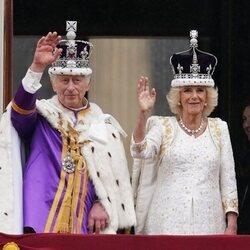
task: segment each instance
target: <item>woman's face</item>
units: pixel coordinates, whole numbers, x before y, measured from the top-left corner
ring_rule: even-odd
[[[249,142],[250,140],[250,106],[248,106],[244,109],[242,117],[243,119],[243,124],[242,124],[246,135],[247,135]]]
[[[207,98],[207,94],[206,87],[200,86],[185,86],[187,87],[182,87],[180,93],[180,100],[183,110],[183,114],[188,115],[197,115],[202,114]]]

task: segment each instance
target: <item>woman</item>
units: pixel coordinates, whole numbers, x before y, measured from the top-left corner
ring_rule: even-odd
[[[207,118],[217,104],[218,95],[211,77],[218,60],[213,55],[197,50],[197,31],[191,31],[190,50],[175,54],[171,58],[171,63],[175,74],[167,99],[171,110],[176,117],[161,117],[153,116],[149,118],[149,114],[154,105],[156,97],[155,89],[150,90],[148,77],[140,77],[137,88],[137,95],[139,106],[138,120],[133,135],[131,146],[131,153],[134,159],[133,182],[136,200],[137,224],[136,232],[148,234],[186,234],[190,235],[203,234],[236,234],[237,226],[238,202],[232,149],[227,124],[219,119]]]

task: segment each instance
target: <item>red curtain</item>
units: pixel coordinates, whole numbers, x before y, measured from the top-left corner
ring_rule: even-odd
[[[157,236],[123,235],[87,235],[53,234],[36,234],[12,235],[0,234],[0,250],[4,248],[13,250],[19,248],[14,248],[15,244],[22,250],[31,250],[35,249],[44,250],[78,250],[82,249],[93,250],[150,250],[148,249],[157,250],[199,250],[219,250],[223,249],[228,250],[243,250],[250,249],[250,236],[228,236],[224,235],[208,236]],[[11,248],[6,248],[7,243]]]

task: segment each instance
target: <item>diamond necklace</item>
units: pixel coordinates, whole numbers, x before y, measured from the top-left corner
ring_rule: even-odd
[[[188,133],[195,137],[196,134],[202,129],[204,124],[204,120],[202,118],[200,126],[196,129],[193,130],[186,127],[183,122],[182,118],[180,118],[180,124],[183,129]]]

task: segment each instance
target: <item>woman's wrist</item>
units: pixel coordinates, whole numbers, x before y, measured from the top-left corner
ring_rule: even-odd
[[[227,228],[237,229],[237,214],[233,212],[228,212],[227,215]]]

